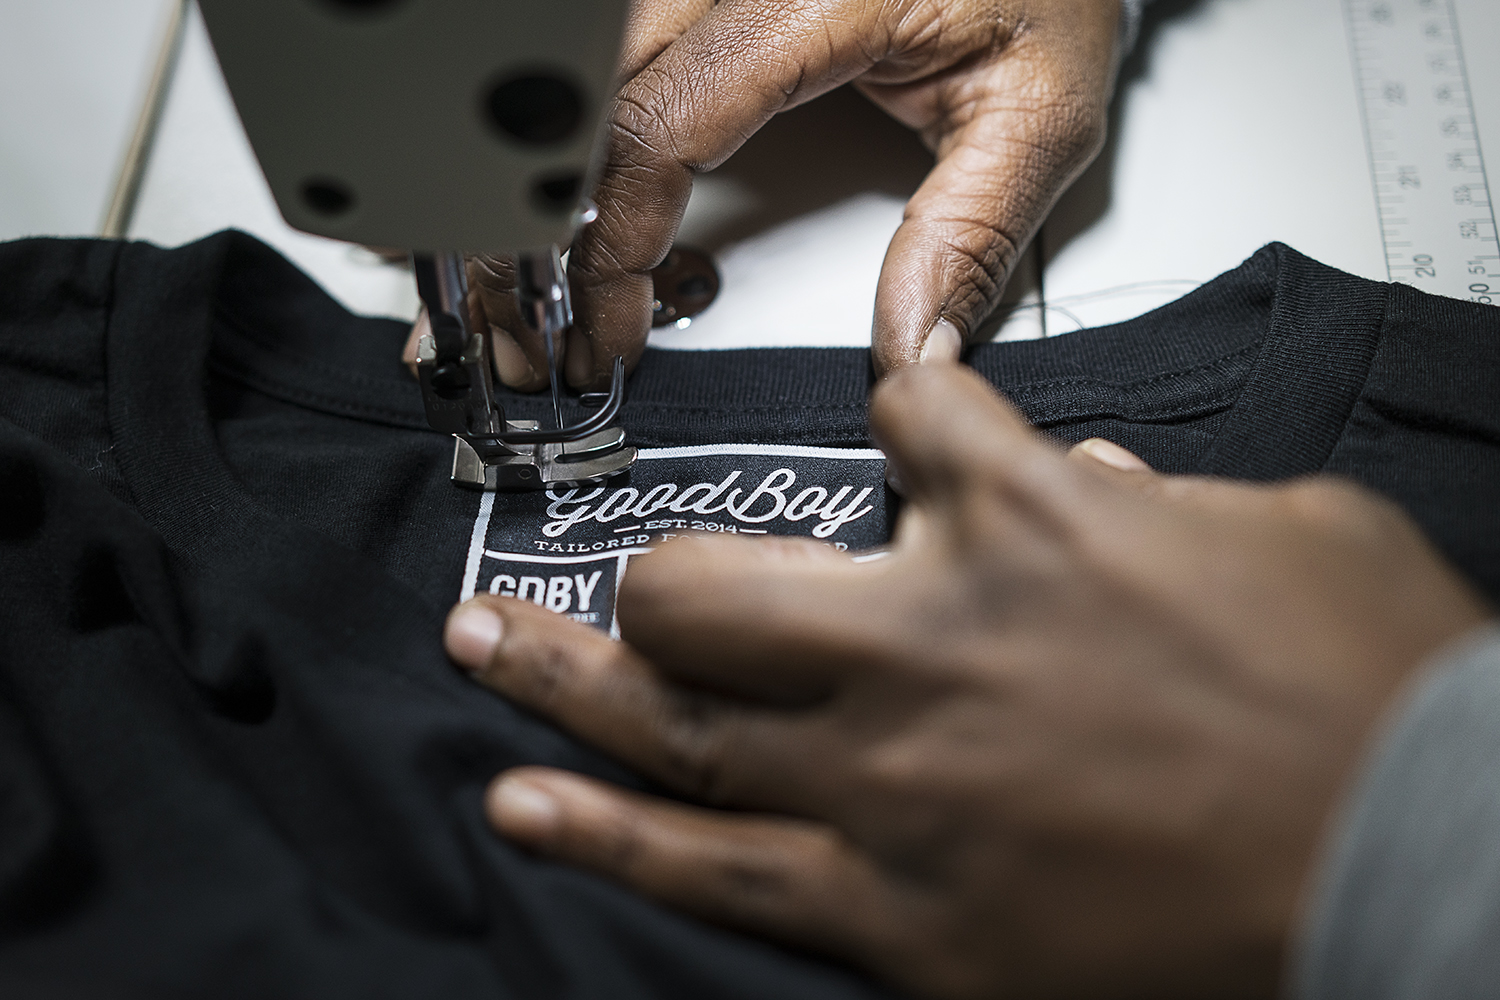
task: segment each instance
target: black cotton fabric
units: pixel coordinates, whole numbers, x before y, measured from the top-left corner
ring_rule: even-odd
[[[880,990],[839,967],[670,914],[598,879],[526,857],[487,832],[479,802],[485,781],[507,765],[547,762],[643,788],[640,779],[469,682],[441,654],[440,626],[463,578],[479,497],[449,485],[450,441],[425,429],[417,388],[398,363],[402,324],[351,317],[269,248],[230,232],[178,250],[96,241],[28,241],[0,246],[0,997],[870,997]],[[1044,429],[1064,441],[1104,435],[1163,470],[1273,480],[1328,471],[1358,480],[1397,500],[1491,601],[1500,596],[1500,310],[1351,278],[1274,244],[1198,292],[1133,322],[1045,341],[975,347],[967,358]],[[647,448],[729,443],[865,447],[866,352],[853,349],[646,353],[622,419],[634,443]],[[511,417],[545,417],[547,401],[507,396]]]

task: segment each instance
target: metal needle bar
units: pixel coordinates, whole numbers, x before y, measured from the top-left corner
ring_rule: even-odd
[[[523,318],[543,339],[547,356],[549,380],[557,428],[563,428],[560,400],[560,374],[555,341],[573,322],[568,284],[558,248],[554,245],[538,252],[519,254],[517,258],[517,298]]]

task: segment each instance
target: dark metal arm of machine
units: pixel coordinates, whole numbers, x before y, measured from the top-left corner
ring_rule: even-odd
[[[587,197],[604,153],[599,141],[615,89],[615,69],[630,0],[446,0],[430,3],[335,0],[197,0],[235,104],[283,218],[302,231],[373,246],[448,249],[414,256],[420,294],[433,324],[419,349],[419,373],[428,420],[435,429],[456,435],[453,479],[462,485],[486,489],[531,489],[595,480],[627,469],[636,455],[612,423],[624,394],[623,363],[616,362],[610,396],[601,411],[572,426],[563,427],[558,346],[571,318],[567,281],[558,252],[593,215]],[[517,254],[517,305],[547,346],[556,427],[543,430],[536,421],[509,421],[494,396],[487,332],[470,329],[462,251],[536,249]]]

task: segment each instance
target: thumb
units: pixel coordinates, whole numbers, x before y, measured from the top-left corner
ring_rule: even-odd
[[[876,299],[872,344],[878,375],[924,360],[955,359],[962,342],[967,341],[999,301],[1010,274],[1044,218],[1064,190],[1096,156],[1104,140],[1109,81],[1107,60],[1081,60],[1075,52],[1053,55],[1044,36],[1032,34],[985,66],[945,101],[944,121],[936,128],[938,163],[911,200],[883,263]]]

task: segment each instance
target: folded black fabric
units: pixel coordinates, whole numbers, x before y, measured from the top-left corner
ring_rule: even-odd
[[[804,533],[859,549],[883,539],[896,508],[866,442],[867,353],[851,349],[646,353],[622,419],[634,443],[649,449],[638,472],[601,492],[485,498],[449,485],[450,442],[426,429],[415,384],[398,364],[401,324],[351,317],[269,248],[230,232],[178,250],[93,241],[29,241],[0,246],[0,996],[862,997],[879,991],[843,969],[670,914],[600,880],[527,857],[491,836],[481,819],[481,788],[498,769],[524,762],[561,765],[640,787],[641,780],[471,683],[444,659],[438,639],[447,605],[478,588],[519,595],[600,625],[629,552],[679,528]],[[1491,600],[1500,595],[1500,310],[1351,278],[1275,244],[1189,297],[1130,323],[1046,341],[975,347],[968,360],[1060,440],[1109,436],[1166,471],[1274,479],[1327,471],[1354,478],[1396,499]],[[545,417],[545,400],[506,397],[511,417]]]

